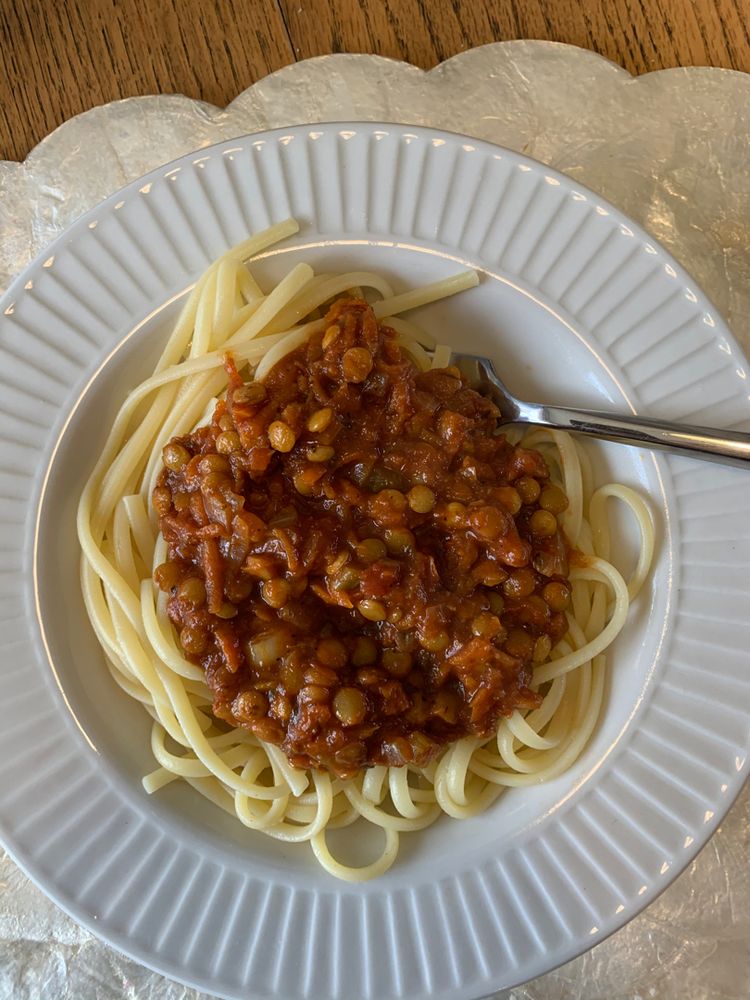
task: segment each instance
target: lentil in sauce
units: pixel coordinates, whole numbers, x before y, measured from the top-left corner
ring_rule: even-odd
[[[557,517],[568,505],[539,452],[512,445],[496,428],[498,413],[493,403],[466,386],[455,368],[421,371],[363,300],[341,299],[329,309],[325,330],[277,362],[262,383],[241,381],[229,357],[228,400],[218,402],[210,425],[168,443],[153,501],[168,548],[168,560],[154,571],[186,657],[203,668],[217,717],[282,747],[293,766],[325,769],[346,778],[373,764],[425,766],[444,746],[465,736],[490,736],[502,716],[540,704],[540,696],[529,688],[534,664],[544,661],[567,628],[569,550]]]

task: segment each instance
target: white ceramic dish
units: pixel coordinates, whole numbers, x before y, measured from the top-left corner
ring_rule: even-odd
[[[607,714],[575,769],[546,786],[507,793],[484,817],[460,823],[448,820],[403,841],[398,863],[384,878],[360,887],[339,884],[317,868],[308,850],[248,832],[182,787],[146,797],[138,779],[149,767],[148,722],[109,679],[79,598],[74,517],[78,494],[119,400],[146,373],[184,292],[212,258],[251,232],[293,214],[303,225],[299,236],[258,263],[260,277],[277,277],[302,258],[320,270],[366,266],[384,271],[399,285],[433,279],[469,262],[483,273],[480,288],[422,311],[421,321],[444,341],[494,357],[512,389],[534,398],[637,411],[727,427],[750,427],[745,361],[719,317],[685,273],[636,226],[574,182],[516,154],[459,136],[403,126],[339,124],[282,130],[239,139],[181,159],[131,185],[76,222],[14,283],[0,305],[0,590],[4,724],[0,732],[0,832],[12,855],[64,909],[120,949],[164,973],[223,997],[470,998],[531,978],[582,951],[619,927],[665,887],[707,839],[743,782],[750,737],[747,478],[742,472],[611,446],[596,447],[597,476],[634,484],[651,497],[659,541],[653,579],[612,652]],[[624,522],[619,548],[625,558],[633,540]]]

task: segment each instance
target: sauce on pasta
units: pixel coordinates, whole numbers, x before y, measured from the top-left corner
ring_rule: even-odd
[[[565,773],[584,751],[605,705],[606,651],[625,624],[629,607],[647,580],[655,535],[647,504],[623,483],[596,485],[588,454],[572,436],[542,427],[498,437],[493,406],[469,391],[449,367],[450,351],[403,314],[475,286],[480,279],[472,270],[398,292],[375,271],[318,274],[303,260],[265,291],[246,263],[299,229],[292,219],[250,236],[211,264],[192,290],[151,374],[124,399],[80,498],[77,517],[83,598],[111,678],[151,716],[150,748],[156,767],[141,779],[149,795],[174,782],[186,785],[254,833],[290,843],[307,842],[322,868],[351,883],[379,877],[395,863],[401,835],[422,830],[444,814],[458,820],[483,814],[505,789],[536,785]],[[641,534],[637,563],[627,582],[610,560],[609,510],[614,500],[630,512]],[[375,825],[384,834],[378,855],[354,866],[334,855],[328,833],[359,822]],[[348,297],[324,318],[327,305],[359,288],[372,306]]]
[[[341,299],[329,309],[324,328],[273,366],[262,382],[242,382],[228,354],[228,399],[217,403],[211,423],[165,445],[162,470],[152,497],[169,556],[154,572],[185,655],[204,670],[216,716],[282,748],[294,766],[327,770],[346,779],[371,764],[426,766],[448,744],[466,736],[488,737],[516,709],[536,709],[542,697],[530,687],[532,672],[567,631],[569,548],[557,518],[569,504],[538,451],[515,446],[495,431],[498,413],[492,403],[464,385],[456,368],[421,370],[363,300]]]

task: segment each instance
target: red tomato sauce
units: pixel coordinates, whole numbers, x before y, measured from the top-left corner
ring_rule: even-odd
[[[569,548],[557,519],[568,503],[538,452],[514,446],[496,428],[498,413],[493,403],[466,386],[455,368],[422,372],[363,300],[341,299],[329,309],[325,331],[279,361],[262,383],[243,383],[230,360],[227,400],[218,403],[210,425],[168,443],[153,501],[168,548],[168,560],[155,570],[155,580],[169,594],[168,611],[186,657],[203,668],[217,717],[282,747],[294,766],[326,769],[345,778],[372,764],[425,766],[445,745],[465,736],[488,736],[513,709],[535,707],[541,699],[530,687],[534,663],[543,662],[567,628]]]

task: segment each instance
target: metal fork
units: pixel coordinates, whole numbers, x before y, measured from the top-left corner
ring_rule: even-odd
[[[602,411],[580,409],[522,401],[509,392],[488,358],[453,352],[449,363],[459,369],[471,387],[491,399],[501,411],[501,424],[529,424],[566,430],[644,448],[666,450],[686,456],[750,469],[750,434],[675,423],[636,416],[613,415]]]

